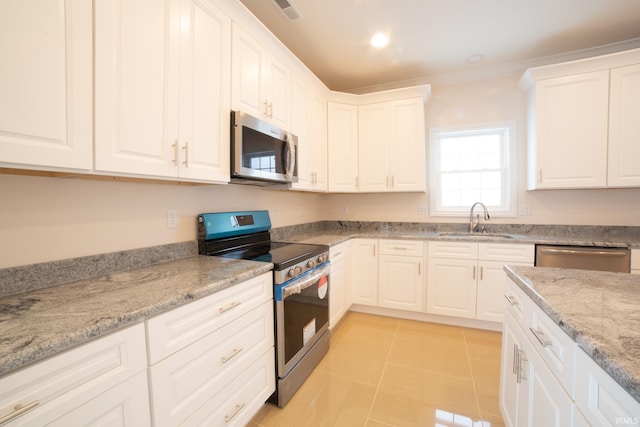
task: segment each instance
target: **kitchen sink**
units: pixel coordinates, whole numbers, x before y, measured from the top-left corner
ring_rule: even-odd
[[[480,233],[458,232],[440,232],[437,236],[446,237],[457,237],[461,238],[482,239],[494,238],[503,239],[512,239],[515,237],[511,234],[497,233]]]

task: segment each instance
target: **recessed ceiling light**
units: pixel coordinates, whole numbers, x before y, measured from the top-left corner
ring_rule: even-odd
[[[469,64],[474,64],[482,61],[483,59],[484,61],[484,55],[480,54],[475,54],[468,57],[467,57],[465,61]]]
[[[389,41],[388,36],[381,32],[378,32],[374,34],[374,35],[371,39],[371,44],[373,47],[380,48],[385,47],[388,43]]]

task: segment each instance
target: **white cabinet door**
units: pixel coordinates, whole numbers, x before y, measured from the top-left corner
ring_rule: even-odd
[[[609,70],[604,70],[576,75],[540,80],[535,83],[535,150],[529,158],[529,168],[533,169],[535,182],[529,182],[528,189],[563,188],[597,188],[606,186],[609,82]]]
[[[92,2],[84,0],[49,1],[45,0],[7,0],[0,2],[0,55],[4,64],[0,67],[0,157],[0,165],[5,167],[68,168],[88,170],[93,167],[92,115]]]
[[[237,25],[233,25],[232,60],[232,107],[263,120],[268,121],[285,130],[290,130],[290,121],[289,114],[291,98],[291,72],[286,65],[269,53],[267,49],[257,40]]]
[[[311,163],[312,189],[316,191],[327,191],[328,187],[327,162],[328,151],[327,142],[327,97],[323,89],[319,89],[311,92],[309,108],[310,109],[309,130],[309,139],[312,148]]]
[[[352,263],[351,270],[351,281],[353,294],[353,303],[372,306],[378,306],[378,243],[377,239],[356,239],[352,241],[350,250]]]
[[[640,134],[640,78],[640,64],[611,69],[611,75],[609,113],[609,126],[608,186],[625,187],[636,187],[640,186]]]
[[[502,322],[504,314],[504,302],[506,274],[503,269],[505,264],[514,265],[533,265],[523,263],[484,261],[479,261],[479,270],[476,305],[476,319],[497,322]]]
[[[503,328],[503,335],[500,383],[500,393],[499,404],[506,426],[513,427],[517,426],[518,412],[518,394],[520,383],[520,375],[518,372],[518,352],[523,349],[521,335],[517,329],[518,327],[513,320],[506,319]]]
[[[426,147],[424,109],[424,98],[413,98],[391,102],[390,106],[391,122],[389,149],[389,154],[391,185],[392,192],[426,191],[426,162],[425,151]]]
[[[263,47],[248,34],[238,26],[234,24],[233,29],[232,54],[232,108],[242,111],[259,118],[265,118],[267,113],[265,79],[264,75],[267,71],[265,53]]]
[[[389,151],[391,108],[390,103],[381,103],[359,106],[358,111],[358,168],[359,182],[358,191],[363,192],[385,192],[390,190]]]
[[[307,190],[311,190],[313,178],[312,175],[313,149],[312,142],[310,136],[310,97],[307,84],[302,80],[294,78],[292,88],[292,102],[291,131],[298,137],[297,160],[298,181],[291,186],[296,189]]]
[[[358,188],[358,111],[355,105],[344,104],[333,102],[328,102],[328,148],[329,192],[357,192]]]
[[[208,181],[228,182],[230,173],[230,136],[229,127],[230,93],[231,19],[213,5],[213,1],[182,0],[181,22],[182,26],[180,52],[180,79],[179,144],[182,152],[178,154],[180,177]]]
[[[149,0],[121,1],[96,1],[95,28],[95,124],[96,170],[100,171],[174,178],[178,177],[203,181],[229,181],[229,145],[228,114],[230,102],[228,64],[230,60],[230,19],[208,2],[195,2],[191,0],[172,0],[165,2]]]
[[[179,28],[180,5],[178,0],[163,2],[151,0],[101,0],[95,2],[95,147],[96,151],[95,170],[172,177],[178,176],[178,126],[179,32],[173,28]]]
[[[330,302],[329,306],[330,310],[330,327],[336,326],[348,309],[351,303],[351,298],[347,298],[350,292],[348,273],[346,262],[348,258],[348,243],[343,243],[330,249],[330,256],[331,266],[330,273]]]
[[[394,255],[381,255],[379,267],[379,306],[384,307],[410,311],[422,312],[425,308],[423,303],[424,297],[425,280],[423,261],[422,257],[414,257]]]
[[[427,313],[438,314],[474,319],[476,312],[476,296],[477,260],[436,258],[430,257],[428,261],[427,276]]]

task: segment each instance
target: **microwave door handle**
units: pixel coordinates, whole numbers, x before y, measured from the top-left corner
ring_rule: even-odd
[[[292,142],[292,137],[288,132],[285,138],[286,142],[285,171],[285,175],[290,179],[293,175],[295,168],[295,146]]]

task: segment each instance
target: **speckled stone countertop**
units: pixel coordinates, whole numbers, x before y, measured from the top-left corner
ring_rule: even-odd
[[[600,366],[634,398],[640,402],[640,275],[565,269],[515,266],[505,266],[506,273],[528,296]]]
[[[87,341],[100,335],[114,331],[194,300],[214,293],[271,270],[273,265],[269,263],[200,256],[186,258],[121,272],[6,296],[0,298],[0,375]]]
[[[570,226],[548,225],[486,224],[488,234],[475,233],[472,237],[468,232],[469,224],[457,223],[417,223],[324,221],[316,223],[272,229],[272,240],[306,243],[336,245],[353,238],[372,238],[422,240],[437,240],[510,243],[523,244],[542,244],[640,248],[640,227],[604,226]]]

